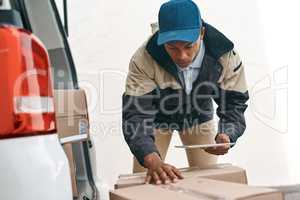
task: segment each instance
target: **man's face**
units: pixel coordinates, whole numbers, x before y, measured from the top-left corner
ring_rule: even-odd
[[[193,43],[178,41],[168,43],[164,44],[165,49],[172,59],[179,67],[184,68],[188,67],[188,65],[192,63],[200,48],[201,40],[203,38],[204,30],[203,30],[197,41]]]
[[[200,46],[200,39],[197,40],[197,41],[193,43],[178,41],[172,42],[165,44],[165,48],[167,52],[175,63],[180,67],[183,68],[185,68],[192,63],[199,50]]]

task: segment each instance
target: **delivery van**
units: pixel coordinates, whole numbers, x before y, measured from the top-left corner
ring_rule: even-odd
[[[67,1],[63,1],[63,12],[59,13],[56,2],[52,0],[0,0],[0,123],[0,199],[13,200],[19,200],[24,199],[29,200],[65,200],[78,199],[89,200],[96,199],[97,193],[93,178],[92,165],[90,158],[90,151],[94,148],[89,136],[88,105],[85,94],[78,84],[76,70],[68,43]]]

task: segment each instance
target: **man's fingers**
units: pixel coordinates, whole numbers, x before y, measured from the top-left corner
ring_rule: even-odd
[[[172,170],[179,179],[183,179],[184,178],[181,173],[177,168],[173,167],[172,166]]]
[[[148,173],[145,179],[145,184],[149,184],[151,182],[152,176],[149,174]]]
[[[154,183],[158,185],[161,184],[161,180],[160,180],[159,176],[155,170],[152,174],[152,177],[154,181]]]
[[[208,153],[212,154],[216,154],[217,152],[215,147],[210,147],[212,148],[205,148],[204,150]]]
[[[223,133],[219,134],[216,136],[216,142],[219,143],[230,143],[230,139],[229,136]]]
[[[227,153],[228,153],[228,149],[226,148],[221,147],[223,148],[216,148],[212,147],[214,148],[207,148],[204,150],[208,153],[216,155],[223,155]]]
[[[168,184],[172,182],[174,183],[177,182],[178,179],[183,179],[183,178],[180,171],[175,168],[174,166],[164,163],[160,163],[160,166],[154,168],[148,168],[148,170],[147,174],[145,178],[145,184],[151,183],[158,184]]]
[[[228,142],[225,138],[219,137],[216,139],[217,144],[218,143],[227,143]]]
[[[168,166],[169,167],[164,167],[164,169],[168,176],[171,180],[172,182],[176,182],[178,178],[172,170],[172,167]]]
[[[216,151],[219,152],[228,152],[228,151],[230,147],[227,145],[225,146],[221,146],[216,148]]]
[[[226,152],[215,150],[208,150],[205,152],[207,152],[214,155],[224,155],[225,153]]]
[[[170,183],[170,181],[166,173],[163,168],[160,168],[157,170],[160,177],[160,178],[164,184],[166,184]]]

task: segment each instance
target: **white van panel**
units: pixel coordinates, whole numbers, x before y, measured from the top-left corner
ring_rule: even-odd
[[[15,200],[27,199],[34,200],[72,200],[72,194],[71,181],[69,167],[67,158],[59,142],[57,134],[50,134],[52,135],[37,136],[0,140],[0,199]]]

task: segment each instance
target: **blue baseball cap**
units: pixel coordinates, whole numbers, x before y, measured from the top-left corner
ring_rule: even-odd
[[[162,5],[159,12],[159,33],[158,37],[157,44],[160,45],[173,41],[177,41],[194,42],[198,39],[201,31],[202,23],[200,11],[197,5],[193,1],[189,0],[170,0]]]

